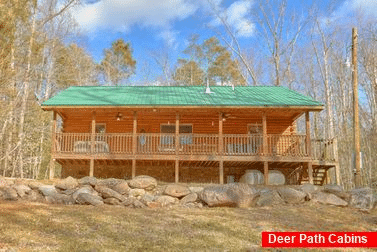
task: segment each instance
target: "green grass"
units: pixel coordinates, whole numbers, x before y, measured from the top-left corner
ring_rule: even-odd
[[[90,206],[73,206],[51,205],[36,203],[6,202],[0,202],[0,251],[11,249],[18,251],[165,251],[260,251],[261,231],[377,231],[376,209],[371,213],[363,213],[353,209],[333,207],[309,203],[297,206],[286,206],[242,209],[232,208],[215,208],[193,209],[172,208],[168,209],[137,209],[109,206],[96,207]]]

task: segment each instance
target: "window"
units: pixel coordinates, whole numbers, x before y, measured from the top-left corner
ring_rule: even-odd
[[[106,124],[104,123],[99,123],[95,125],[95,133],[105,133],[106,131]]]
[[[95,133],[104,134],[106,131],[106,124],[104,123],[99,123],[95,125]],[[96,141],[103,141],[105,140],[105,136],[97,135],[96,137]]]
[[[161,127],[161,133],[175,133],[175,124],[161,124],[160,129]],[[192,125],[190,124],[183,124],[179,126],[179,133],[185,134],[189,134],[192,133]],[[176,139],[172,136],[165,136],[161,138],[161,144],[174,144],[175,140]],[[192,144],[192,137],[190,136],[180,136],[180,144],[184,145],[191,144]]]
[[[248,134],[263,134],[263,131],[262,124],[254,123],[256,124],[248,124]]]
[[[175,124],[161,124],[161,133],[175,133]],[[183,124],[179,126],[179,133],[183,133],[181,134],[188,133],[192,133],[192,125],[188,124]]]

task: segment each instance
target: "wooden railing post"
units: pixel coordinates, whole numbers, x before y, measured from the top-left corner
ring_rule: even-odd
[[[311,157],[311,146],[310,129],[310,122],[309,111],[306,111],[305,115],[306,127],[306,141],[307,153],[308,157]]]
[[[132,143],[132,152],[133,156],[132,161],[132,177],[133,179],[136,175],[136,160],[137,142],[137,112],[135,111],[133,115],[133,126]]]
[[[56,141],[58,139],[56,139],[57,123],[57,115],[56,111],[53,111],[53,118],[52,135],[52,141],[53,147],[52,149],[53,157],[56,152],[56,143],[57,145]]]
[[[175,165],[175,183],[178,183],[179,181],[179,149],[180,145],[179,132],[179,122],[180,118],[179,114],[176,114],[175,132],[175,152],[176,156]]]
[[[89,176],[92,177],[94,176],[94,164],[95,146],[95,133],[96,117],[96,113],[97,112],[93,111],[92,116],[91,133],[91,150],[90,167]]]
[[[224,148],[223,139],[223,115],[221,112],[219,115],[219,142],[218,140],[219,145],[218,147],[220,159],[219,164],[219,180],[220,184],[223,184],[224,182],[224,178],[223,161],[223,152]]]
[[[268,155],[268,143],[267,136],[268,138],[267,133],[267,122],[266,113],[263,113],[262,118],[262,127],[263,137],[262,135],[263,139],[263,154],[264,156]]]
[[[309,183],[312,184],[313,184],[314,180],[313,179],[313,172],[312,163],[311,159],[312,159],[311,151],[311,147],[310,130],[310,122],[309,111],[306,111],[305,115],[306,127],[306,138],[307,154],[310,160],[309,159],[308,166],[308,171]]]

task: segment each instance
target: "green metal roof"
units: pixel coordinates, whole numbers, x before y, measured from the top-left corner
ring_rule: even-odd
[[[233,88],[228,86],[214,86],[210,88],[213,93],[205,93],[205,86],[124,86],[120,87],[108,86],[72,86],[43,103],[42,106],[143,106],[209,106],[213,107],[220,106],[245,106],[249,107],[270,106],[323,106],[321,103],[314,100],[297,92],[284,87],[266,86],[242,86]]]

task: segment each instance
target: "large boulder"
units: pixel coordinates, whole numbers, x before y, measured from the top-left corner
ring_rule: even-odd
[[[41,182],[33,180],[30,181],[26,184],[33,190],[39,190],[37,189],[45,184],[43,184]]]
[[[377,198],[376,194],[373,190],[373,189],[366,187],[368,188],[360,188],[349,191],[350,195],[350,198],[349,205],[355,208],[361,209],[362,210],[369,211],[373,208],[374,208],[377,202]]]
[[[86,193],[91,194],[95,196],[99,196],[98,192],[93,189],[90,185],[86,185],[76,190],[72,195],[73,199],[76,200],[77,200],[78,195],[82,193]]]
[[[101,194],[104,199],[109,198],[115,198],[121,201],[124,201],[125,199],[125,197],[117,192],[105,186],[101,186],[97,184],[95,187],[95,190],[99,193]]]
[[[13,188],[9,186],[4,187],[0,188],[0,189],[2,192],[2,198],[5,200],[14,201],[18,200],[18,196],[17,191]]]
[[[76,201],[78,204],[85,205],[92,205],[96,206],[103,205],[104,203],[101,197],[93,195],[94,194],[84,193],[80,193],[77,197]]]
[[[105,186],[109,188],[112,188],[123,181],[125,182],[124,180],[112,178],[106,178],[108,179],[98,180],[97,181],[97,185]]]
[[[130,197],[132,197],[136,198],[141,197],[145,194],[145,190],[143,189],[130,189],[129,194]]]
[[[280,196],[275,190],[269,189],[266,188],[259,191],[260,195],[256,202],[256,205],[261,207],[264,206],[268,206],[281,205],[286,203],[284,201]]]
[[[323,190],[324,192],[333,194],[344,200],[348,202],[350,199],[351,195],[349,193],[345,192],[341,186],[337,185],[328,184],[330,185],[325,185],[323,186]]]
[[[171,205],[173,205],[179,202],[179,200],[177,198],[166,195],[160,195],[162,196],[157,196],[155,200],[154,201],[159,203],[163,207]]]
[[[246,170],[244,175],[240,178],[240,182],[252,185],[264,184],[264,177],[263,173],[258,170]]]
[[[78,183],[81,185],[90,185],[94,187],[97,183],[97,179],[94,177],[93,177],[88,176],[84,177],[78,180]]]
[[[24,198],[25,195],[30,193],[32,191],[30,187],[26,185],[22,184],[15,184],[14,186],[13,184],[13,188],[17,191],[17,194],[22,198]]]
[[[147,206],[145,204],[140,201],[136,199],[135,199],[133,203],[132,204],[133,207],[136,208],[144,208]]]
[[[308,195],[304,192],[288,187],[281,187],[277,189],[277,191],[280,196],[286,203],[295,204],[299,203],[304,202],[307,196]]]
[[[56,186],[50,185],[43,185],[39,187],[38,186],[38,190],[44,195],[42,196],[50,196],[54,195],[58,193],[55,187]]]
[[[191,193],[187,195],[180,200],[180,204],[184,204],[196,202],[198,198],[197,194],[195,193]]]
[[[153,195],[149,194],[144,194],[140,199],[141,202],[147,206],[149,206],[150,203],[153,202],[153,201],[155,197]]]
[[[76,188],[79,184],[77,180],[77,179],[74,178],[69,176],[69,177],[66,178],[62,180],[55,185],[55,187],[61,190],[67,190]]]
[[[255,188],[253,188],[246,184],[240,183],[234,183],[230,184],[222,185],[217,185],[206,187],[203,191],[198,194],[199,198],[206,203],[209,207],[220,206],[245,207],[251,206],[255,201],[259,194]]]
[[[180,198],[187,195],[191,193],[190,189],[187,186],[175,184],[169,184],[165,189],[164,194],[174,197]]]
[[[26,194],[23,199],[27,201],[36,202],[43,202],[45,201],[45,197],[40,194],[37,189],[35,190],[33,190],[28,193],[30,194]]]
[[[189,188],[192,194],[193,193],[197,193],[197,194],[204,190],[204,187],[189,187]]]
[[[148,190],[153,190],[157,185],[157,180],[154,178],[149,176],[143,175],[139,176],[138,176],[129,181],[129,183],[128,183],[131,188],[143,189]]]
[[[299,186],[299,189],[304,192],[308,194],[311,194],[317,191],[318,190],[318,186],[308,183],[304,184],[303,184]]]
[[[122,200],[121,205],[123,205],[127,207],[132,206],[133,206],[133,204],[137,199],[134,197],[130,197],[126,198],[123,202]]]
[[[318,192],[312,194],[312,201],[314,202],[318,202],[324,204],[339,206],[347,206],[348,204],[347,202],[333,194],[329,193],[322,192],[318,191]]]
[[[121,204],[119,200],[115,198],[107,198],[102,201],[106,204],[113,205],[119,205]]]
[[[285,183],[285,177],[283,173],[281,171],[277,170],[270,170],[268,173],[268,184],[271,185],[284,185]]]
[[[125,195],[129,193],[130,189],[127,182],[123,180],[124,181],[121,181],[111,188],[115,191],[123,195]]]
[[[51,204],[58,204],[71,205],[75,204],[75,200],[73,199],[72,195],[58,194],[54,194],[56,195],[50,195],[45,197],[47,202]]]
[[[9,186],[8,182],[6,181],[8,180],[3,179],[5,178],[0,177],[0,188]]]

